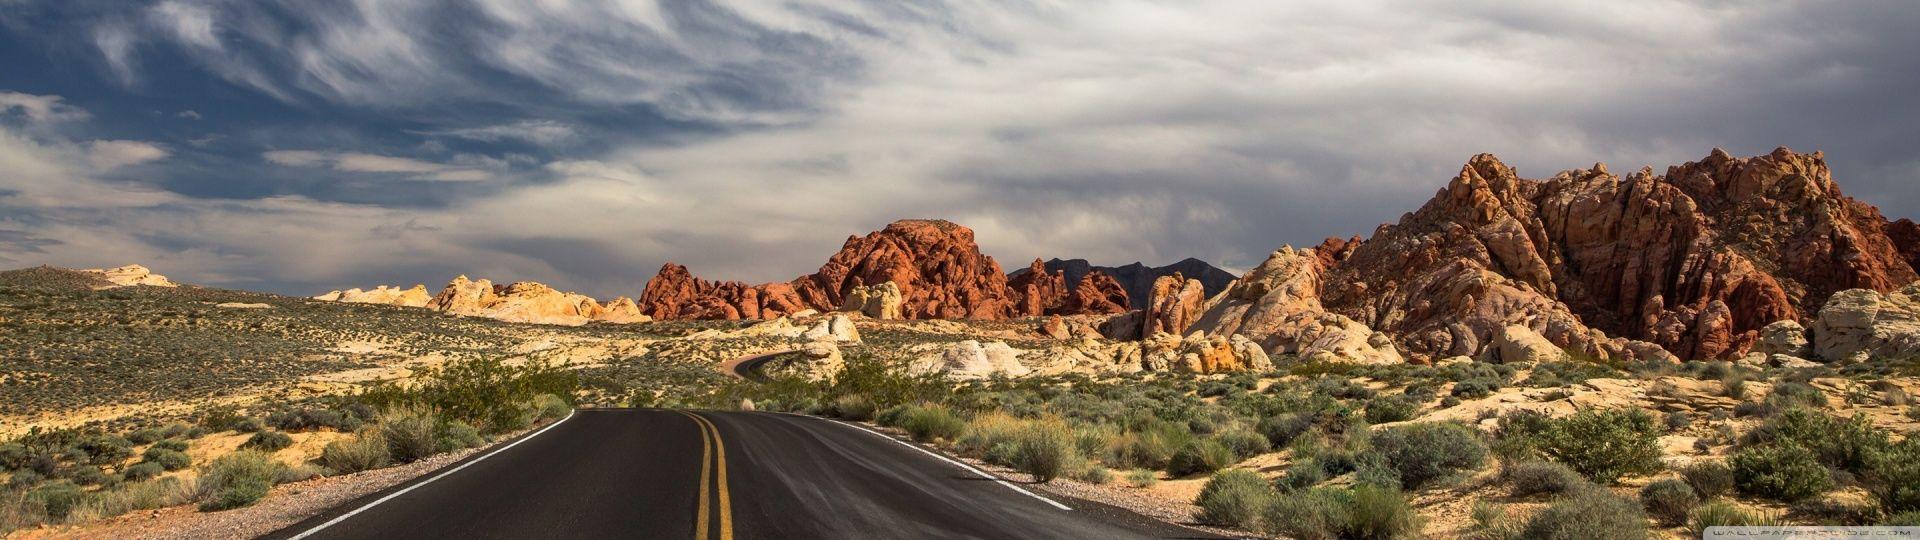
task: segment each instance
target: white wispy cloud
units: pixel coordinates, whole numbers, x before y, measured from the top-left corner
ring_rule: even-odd
[[[149,142],[125,140],[102,140],[89,143],[87,160],[97,169],[107,170],[159,160],[169,156],[171,152],[160,146]]]
[[[269,162],[284,166],[301,167],[329,166],[332,170],[360,173],[393,173],[419,180],[458,182],[486,181],[494,178],[494,174],[486,169],[461,165],[437,163],[408,158],[356,152],[325,152],[309,150],[275,150],[262,153],[262,158]]]
[[[19,114],[31,123],[46,123],[84,120],[90,116],[85,110],[63,103],[63,98],[59,96],[43,95],[35,95],[9,91],[0,91],[0,117],[10,114]]]
[[[490,142],[509,140],[518,140],[540,145],[551,145],[569,141],[578,135],[578,130],[570,124],[548,120],[527,120],[514,123],[476,127],[414,132],[425,135],[444,136]]]

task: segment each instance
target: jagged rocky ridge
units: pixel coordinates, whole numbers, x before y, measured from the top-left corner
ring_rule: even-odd
[[[1178,275],[1194,279],[1200,282],[1207,296],[1218,294],[1236,279],[1234,275],[1199,259],[1189,258],[1160,267],[1150,267],[1138,262],[1115,267],[1093,265],[1085,259],[1055,259],[1044,261],[1044,271],[1062,273],[1071,289],[1075,289],[1084,276],[1098,272],[1109,276],[1123,287],[1130,300],[1130,309],[1143,309],[1148,307],[1148,299],[1156,281],[1163,277]],[[1013,271],[1010,277],[1016,279],[1020,276],[1034,271],[1031,267]]]
[[[667,262],[647,284],[637,303],[643,313],[658,319],[768,319],[808,310],[827,311],[844,309],[909,319],[955,318],[995,320],[1021,316],[1116,313],[1129,304],[1119,283],[1103,273],[1090,273],[1071,283],[1061,272],[1045,272],[1038,260],[1029,270],[1042,269],[1008,279],[994,259],[979,252],[972,229],[942,220],[900,220],[863,237],[853,235],[817,272],[785,282],[752,285],[735,281],[711,281],[694,277],[685,266]],[[888,282],[895,291],[876,290]],[[870,298],[880,299],[878,307]]]
[[[1331,239],[1310,250],[1283,248],[1210,301],[1192,329],[1247,335],[1275,352],[1293,352],[1325,340],[1392,348],[1417,361],[1539,348],[1545,342],[1593,358],[1737,359],[1752,350],[1765,326],[1781,320],[1810,320],[1833,293],[1851,288],[1887,292],[1914,281],[1920,234],[1909,221],[1888,222],[1874,206],[1843,196],[1820,153],[1799,154],[1783,148],[1762,156],[1736,159],[1717,149],[1701,161],[1671,167],[1662,175],[1646,169],[1620,177],[1601,164],[1539,180],[1523,179],[1492,155],[1477,155],[1426,205],[1365,239]]]

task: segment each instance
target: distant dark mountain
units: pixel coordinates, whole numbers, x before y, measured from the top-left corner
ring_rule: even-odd
[[[1148,267],[1139,262],[1117,267],[1094,266],[1084,259],[1061,260],[1056,258],[1045,262],[1045,268],[1050,272],[1062,272],[1069,287],[1077,286],[1083,276],[1095,269],[1099,269],[1115,278],[1126,289],[1131,307],[1138,309],[1145,307],[1153,283],[1158,277],[1178,273],[1188,278],[1200,280],[1208,296],[1217,294],[1237,277],[1202,260],[1190,258],[1161,267]],[[1026,273],[1028,269],[1022,268],[1010,274],[1010,278]]]

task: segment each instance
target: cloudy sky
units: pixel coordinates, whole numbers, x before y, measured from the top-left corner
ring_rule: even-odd
[[[1037,256],[1161,264],[1192,256],[1234,269],[1253,265],[1276,247],[1368,232],[1428,199],[1473,153],[1494,152],[1532,178],[1605,160],[1616,171],[1695,160],[1717,146],[1745,156],[1781,147],[1825,151],[1844,189],[1898,217],[1920,215],[1920,8],[1908,1],[1519,3],[1499,1],[908,1],[579,2],[0,0],[0,267],[146,264],[180,281],[299,294],[381,283],[440,285],[453,274],[542,281],[599,296],[634,295],[662,261],[681,261],[702,276],[765,282],[812,271],[846,238],[903,217],[944,217],[975,228],[985,250],[1011,269]]]

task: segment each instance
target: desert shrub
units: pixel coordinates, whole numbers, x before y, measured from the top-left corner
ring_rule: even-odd
[[[1365,410],[1365,419],[1372,424],[1378,424],[1403,421],[1413,418],[1419,412],[1419,405],[1404,396],[1385,396],[1368,401]]]
[[[160,429],[154,428],[144,428],[127,433],[124,437],[130,442],[137,445],[149,444],[165,438]]]
[[[86,497],[86,492],[76,485],[70,482],[61,481],[44,485],[29,492],[28,499],[38,502],[47,516],[57,520],[66,518]]]
[[[284,466],[262,451],[242,450],[214,459],[201,473],[198,480],[201,503],[200,508],[204,511],[226,510],[250,505],[266,495]]]
[[[1849,497],[1825,496],[1816,496],[1798,502],[1792,505],[1792,512],[1802,516],[1806,521],[1822,525],[1865,526],[1874,524],[1882,519],[1883,514],[1879,506],[1870,500],[1862,500]]]
[[[1144,488],[1149,487],[1157,483],[1158,479],[1155,471],[1147,469],[1133,469],[1127,473],[1125,477],[1129,485],[1139,488]]]
[[[293,444],[292,438],[284,432],[264,430],[255,433],[240,446],[244,449],[252,449],[267,452],[274,452],[288,447]]]
[[[29,470],[21,470],[13,473],[4,487],[15,490],[22,490],[37,485],[46,478],[39,473]]]
[[[1122,435],[1117,446],[1117,458],[1120,463],[1129,466],[1141,468],[1163,469],[1167,467],[1174,453],[1192,439],[1191,435],[1173,428],[1161,428],[1127,432]]]
[[[1451,391],[1453,397],[1468,399],[1476,399],[1486,397],[1503,387],[1502,381],[1490,378],[1475,378],[1457,382]]]
[[[1680,470],[1681,477],[1702,497],[1711,499],[1730,493],[1734,488],[1735,481],[1733,470],[1723,463],[1715,462],[1700,462]]]
[[[141,462],[128,467],[122,472],[124,480],[130,482],[137,482],[147,480],[158,476],[166,470],[160,464],[151,462]]]
[[[1703,537],[1707,528],[1717,526],[1764,526],[1777,525],[1778,521],[1772,517],[1764,514],[1749,512],[1729,501],[1715,501],[1696,507],[1688,516],[1688,530],[1691,536]]]
[[[1510,485],[1512,496],[1526,496],[1540,494],[1565,494],[1590,485],[1586,478],[1563,464],[1551,462],[1530,460],[1512,464],[1503,469],[1504,477]]]
[[[1399,538],[1411,536],[1418,531],[1419,520],[1403,493],[1397,490],[1363,485],[1352,488],[1347,523],[1343,537],[1372,539],[1381,538]]]
[[[107,475],[100,467],[91,465],[84,465],[76,468],[70,473],[69,478],[74,483],[85,486],[94,486],[112,484],[115,480]]]
[[[906,431],[913,440],[924,442],[940,439],[953,440],[960,436],[966,428],[966,422],[946,407],[941,405],[908,406],[901,415],[899,426]]]
[[[1317,485],[1326,480],[1326,472],[1324,468],[1316,459],[1304,458],[1295,462],[1289,466],[1282,477],[1276,480],[1275,485],[1282,491],[1289,492],[1307,489]]]
[[[875,404],[869,397],[863,394],[851,394],[841,396],[833,400],[829,415],[849,420],[860,421],[871,420],[876,412]]]
[[[1238,461],[1237,457],[1231,449],[1214,439],[1196,439],[1189,442],[1173,454],[1166,469],[1171,475],[1180,476],[1198,473],[1217,471]]]
[[[1215,439],[1230,450],[1237,459],[1245,459],[1269,452],[1271,448],[1269,442],[1265,436],[1245,429],[1236,429],[1219,434]]]
[[[275,412],[268,415],[265,423],[277,429],[290,432],[301,432],[328,429],[346,432],[356,431],[363,423],[361,419],[337,410],[322,408],[307,407],[292,410]]]
[[[1885,526],[1920,526],[1920,511],[1909,511],[1888,516],[1880,521],[1878,525]]]
[[[1093,484],[1105,484],[1111,482],[1113,478],[1112,472],[1104,466],[1089,464],[1078,471],[1073,477],[1077,480]]]
[[[1669,432],[1676,432],[1684,430],[1691,426],[1693,420],[1691,415],[1686,411],[1675,410],[1667,413],[1664,417],[1666,427]]]
[[[350,473],[379,468],[387,465],[391,459],[387,443],[379,431],[363,431],[352,439],[333,441],[324,447],[319,461],[325,466],[341,473]]]
[[[1194,503],[1201,508],[1197,518],[1203,523],[1240,528],[1247,528],[1252,525],[1262,508],[1270,503],[1275,494],[1266,481],[1253,472],[1242,469],[1231,469],[1220,472],[1208,480]]]
[[[1684,523],[1690,511],[1699,504],[1700,498],[1690,486],[1683,481],[1674,479],[1663,479],[1650,484],[1640,491],[1639,496],[1642,505],[1648,513],[1668,525],[1679,525]]]
[[[1466,537],[1475,540],[1512,540],[1520,537],[1520,524],[1510,517],[1505,507],[1485,500],[1476,500],[1471,507],[1469,516],[1473,524]]]
[[[173,478],[165,478],[153,481],[124,483],[112,490],[103,490],[83,499],[71,512],[70,521],[81,521],[116,516],[135,510],[162,508],[181,504],[193,499],[194,491],[190,484]]]
[[[438,452],[441,446],[437,419],[427,413],[407,410],[392,410],[382,417],[379,428],[383,440],[387,443],[389,456],[396,462],[407,463],[426,458]]]
[[[120,462],[132,455],[132,443],[126,439],[118,436],[104,435],[95,435],[81,440],[74,446],[85,453],[87,463],[98,465],[105,465]]]
[[[296,466],[281,468],[275,479],[275,484],[280,484],[304,481],[325,476],[326,472],[324,467],[310,463],[304,463]]]
[[[486,438],[480,433],[478,429],[462,421],[456,420],[450,420],[439,426],[437,434],[437,445],[440,451],[453,451],[480,446],[486,442]]]
[[[189,448],[189,444],[185,440],[172,439],[155,442],[150,448],[161,448],[180,452],[184,452]]]
[[[1824,492],[1834,485],[1827,468],[1820,464],[1814,452],[1798,445],[1783,444],[1778,445],[1750,446],[1743,448],[1730,457],[1729,464],[1734,474],[1736,487],[1743,493],[1785,501],[1797,501]]]
[[[1303,413],[1289,413],[1262,418],[1257,424],[1255,429],[1268,439],[1273,448],[1279,448],[1289,446],[1296,438],[1313,428],[1313,423],[1311,417]]]
[[[1014,453],[1011,464],[1014,469],[1032,476],[1035,482],[1044,483],[1052,480],[1075,465],[1079,458],[1070,429],[1062,422],[1055,420],[1035,421],[1019,432],[1014,441]]]
[[[1604,531],[1604,537],[1612,539],[1640,539],[1649,537],[1645,514],[1638,505],[1602,490],[1580,490],[1557,501],[1533,515],[1522,528],[1521,537],[1532,540],[1575,540],[1597,538],[1596,533]]]
[[[1379,430],[1371,435],[1371,443],[1386,467],[1396,473],[1400,484],[1410,489],[1418,489],[1433,481],[1480,466],[1487,454],[1487,448],[1472,429],[1460,424],[1435,422],[1412,424]]]
[[[1884,451],[1892,445],[1887,431],[1874,427],[1870,420],[1863,415],[1842,419],[1811,409],[1797,407],[1782,411],[1748,433],[1741,441],[1741,445],[1770,444],[1793,444],[1813,451],[1820,462],[1830,467],[1855,472],[1865,470],[1870,455]]]
[[[1869,459],[1866,469],[1861,476],[1869,490],[1879,502],[1886,513],[1891,514],[1920,512],[1920,434],[1910,434],[1901,442],[1875,454]]]
[[[1535,453],[1564,464],[1600,483],[1612,483],[1624,475],[1649,473],[1660,470],[1658,438],[1661,432],[1650,414],[1638,409],[1602,411],[1582,411],[1563,418],[1547,418],[1536,413],[1511,415],[1503,418],[1500,434],[1504,448],[1501,453],[1513,459]]]
[[[1807,384],[1798,382],[1782,382],[1773,386],[1766,399],[1768,404],[1778,409],[1784,409],[1800,407],[1824,408],[1826,404],[1826,395],[1820,390]]]
[[[974,456],[981,456],[999,444],[1012,441],[1024,424],[1021,420],[1010,415],[996,411],[976,415],[969,420],[960,438],[956,440],[956,449],[961,453]]]
[[[572,404],[560,397],[552,394],[544,393],[535,396],[532,401],[533,407],[537,412],[537,419],[549,421],[557,420],[566,416],[574,410]]]
[[[0,470],[9,471],[18,470],[24,468],[33,454],[25,445],[15,442],[0,443]]]
[[[567,401],[579,387],[578,375],[574,371],[540,361],[510,366],[497,357],[457,361],[423,371],[417,378],[420,382],[410,390],[391,385],[371,388],[355,398],[372,409],[384,409],[414,405],[421,406],[443,418],[462,421],[493,434],[523,428],[542,412],[528,405],[539,395],[548,394]]]
[[[191,458],[183,452],[155,446],[147,449],[143,454],[143,461],[156,464],[168,471],[181,470],[191,466]]]
[[[1329,540],[1342,537],[1347,520],[1347,502],[1333,489],[1311,489],[1277,496],[1261,510],[1263,530],[1271,535],[1304,540]]]

